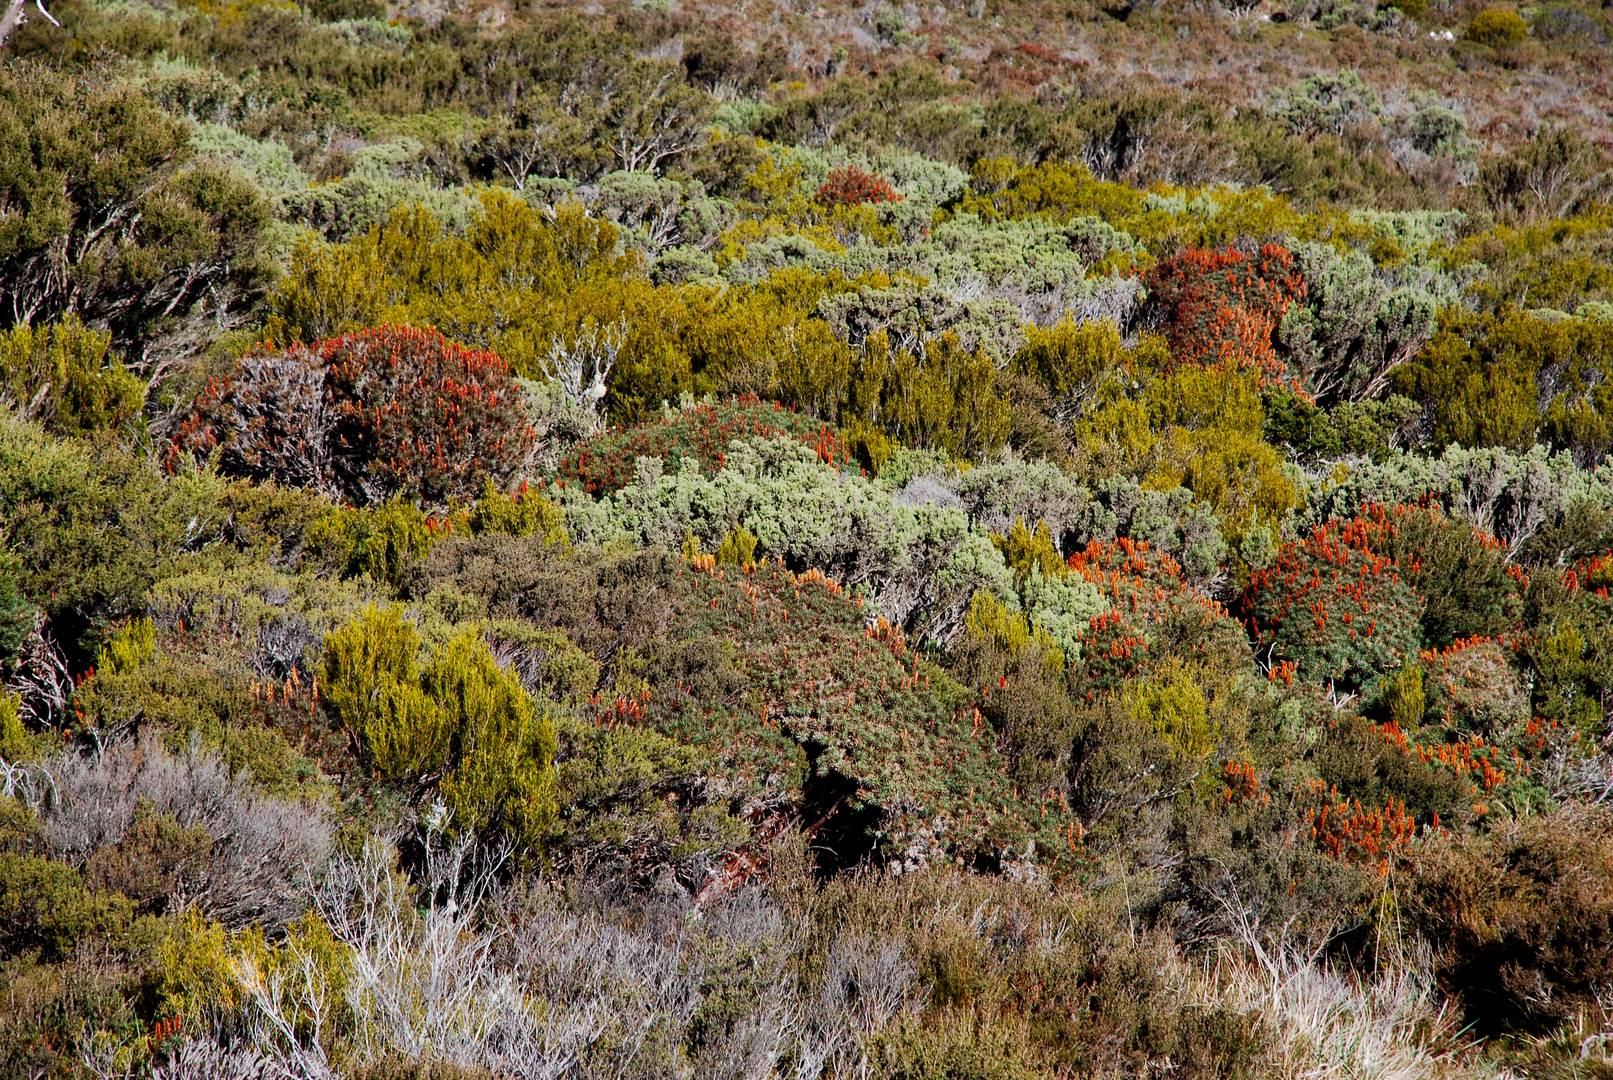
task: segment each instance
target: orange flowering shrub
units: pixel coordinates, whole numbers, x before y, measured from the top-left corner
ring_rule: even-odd
[[[901,629],[879,619],[870,623],[860,601],[819,570],[797,574],[770,560],[736,568],[704,555],[678,562],[659,587],[635,592],[638,603],[659,606],[676,636],[652,647],[638,687],[600,692],[587,703],[584,715],[600,727],[650,729],[715,758],[707,794],[743,807],[754,823],[785,819],[808,830],[843,863],[941,857],[990,858],[1036,834],[1052,855],[1071,851],[1061,835],[1074,825],[1068,813],[1037,814],[1032,793],[1013,790],[992,726],[981,713],[978,698],[908,644]]]
[[[1506,641],[1487,637],[1463,638],[1441,650],[1426,650],[1422,654],[1431,717],[1440,719],[1449,729],[1495,736],[1514,733],[1530,719],[1529,693]]]
[[[1258,372],[1264,385],[1291,382],[1287,368],[1276,352],[1275,334],[1288,308],[1306,297],[1305,280],[1291,252],[1277,244],[1266,244],[1253,256],[1234,249],[1218,250],[1188,249],[1155,265],[1146,277],[1151,305],[1159,316],[1170,344],[1173,364]]]
[[[218,454],[221,467],[230,474],[315,488],[331,496],[360,503],[377,503],[400,494],[426,505],[441,505],[453,498],[476,496],[488,480],[504,486],[527,461],[535,443],[520,390],[507,363],[496,354],[455,344],[433,329],[385,326],[282,350],[256,352],[244,357],[231,377],[209,383],[169,443],[168,465],[175,468],[184,458]]]
[[[1293,662],[1292,672],[1303,680],[1331,682],[1340,689],[1353,690],[1396,668],[1418,650],[1423,599],[1404,579],[1394,559],[1383,553],[1396,525],[1384,508],[1371,508],[1362,516],[1345,521],[1331,521],[1282,546],[1273,565],[1253,574],[1237,606],[1255,642],[1275,660]]]
[[[1365,805],[1357,799],[1341,797],[1337,787],[1327,788],[1318,781],[1311,793],[1321,804],[1310,812],[1309,826],[1311,838],[1319,850],[1334,859],[1375,866],[1380,874],[1387,874],[1395,862],[1406,855],[1415,839],[1417,828],[1403,801],[1392,796],[1380,807]]]
[[[1124,537],[1111,541],[1092,541],[1067,559],[1069,570],[1100,588],[1110,603],[1110,610],[1092,618],[1081,635],[1082,655],[1076,679],[1088,700],[1122,685],[1172,654],[1202,656],[1207,654],[1232,655],[1243,652],[1238,627],[1221,604],[1185,580],[1180,562],[1146,542]]]
[[[845,205],[849,206],[900,201],[902,197],[886,179],[870,173],[853,165],[847,165],[830,171],[826,180],[815,193],[816,201],[825,206]]]

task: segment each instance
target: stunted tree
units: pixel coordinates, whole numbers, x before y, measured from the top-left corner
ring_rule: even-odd
[[[74,314],[90,327],[111,332],[113,347],[141,374],[151,375],[192,340],[229,326],[267,277],[260,241],[269,212],[249,184],[229,172],[192,160],[188,128],[135,90],[109,85],[90,76],[67,76],[37,64],[19,63],[0,69],[0,317],[11,323],[35,323]]]

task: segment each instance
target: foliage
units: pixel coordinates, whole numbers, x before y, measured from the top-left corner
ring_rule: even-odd
[[[13,409],[24,418],[39,422],[46,430],[57,436],[84,436],[101,429],[118,430],[137,416],[144,399],[144,385],[109,353],[110,335],[93,332],[71,315],[59,323],[35,329],[24,322],[0,336],[0,374]]]
[[[499,668],[478,631],[469,628],[455,635],[421,667],[419,636],[396,608],[371,608],[326,639],[323,670],[326,701],[376,774],[385,779],[436,790],[459,828],[475,831],[497,828],[526,844],[544,836],[555,813],[554,776],[555,733],[553,719],[539,709],[514,677]]]
[[[1437,936],[1441,975],[1453,989],[1471,1021],[1487,1031],[1541,1032],[1568,1018],[1600,979],[1609,951],[1600,945],[1609,934],[1607,828],[1603,815],[1587,811],[1570,819],[1527,819],[1472,838],[1450,838],[1434,845],[1419,863],[1405,902],[1408,917]]]
[[[1489,6],[1475,13],[1466,27],[1465,35],[1468,39],[1489,47],[1498,49],[1516,46],[1528,37],[1529,25],[1516,9],[1505,6]]]
[[[114,348],[144,368],[173,354],[156,344],[163,335],[190,335],[203,326],[228,322],[263,283],[266,272],[256,249],[267,216],[253,189],[228,172],[190,160],[187,129],[135,89],[82,74],[64,74],[39,64],[23,63],[0,72],[0,130],[8,154],[0,165],[0,203],[8,208],[0,223],[0,299],[12,323],[46,323],[71,316],[111,333]]]
[[[590,494],[610,494],[632,482],[638,457],[659,458],[669,471],[678,471],[683,460],[690,459],[708,474],[721,466],[734,439],[791,436],[812,447],[827,464],[840,466],[850,457],[833,431],[819,421],[751,396],[720,404],[701,404],[626,428],[607,432],[585,441],[559,463],[559,477],[577,482]]]
[[[0,31],[0,587],[0,1076],[487,1078],[581,1076],[1570,1076],[1606,1065],[1608,687],[1613,684],[1613,258],[1606,19],[1581,3],[1516,10],[1418,0],[1179,3],[800,4],[387,6],[375,0],[190,0],[176,5],[80,4]]]
[[[433,507],[478,492],[485,481],[504,484],[526,463],[535,436],[507,363],[492,353],[458,346],[435,332],[392,326],[246,356],[229,379],[209,386],[172,440],[169,459],[172,466],[185,455],[209,456],[216,452],[222,469],[235,475],[311,487],[327,495],[376,504],[399,494]]]

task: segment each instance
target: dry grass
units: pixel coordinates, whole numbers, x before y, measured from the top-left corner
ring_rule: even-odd
[[[1371,977],[1338,970],[1290,953],[1264,953],[1252,958],[1241,951],[1224,953],[1203,974],[1200,989],[1204,1001],[1256,1016],[1270,1024],[1278,1037],[1274,1050],[1285,1076],[1315,1080],[1350,1077],[1362,1080],[1405,1080],[1434,1077],[1453,1079],[1496,1075],[1477,1057],[1451,1012],[1434,987],[1426,957],[1413,956]]]

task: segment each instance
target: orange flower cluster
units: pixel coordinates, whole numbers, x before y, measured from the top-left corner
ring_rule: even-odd
[[[252,680],[249,685],[249,693],[253,700],[272,705],[290,706],[304,692],[304,684],[296,668],[292,669],[282,682]],[[307,707],[310,715],[317,711],[321,700],[317,674],[308,683]]]
[[[1263,385],[1281,385],[1293,382],[1275,349],[1275,332],[1290,306],[1305,299],[1307,286],[1291,252],[1278,244],[1266,244],[1254,256],[1234,249],[1215,250],[1189,249],[1156,265],[1146,278],[1151,300],[1163,310],[1173,363],[1257,373]]]
[[[1253,763],[1240,759],[1227,762],[1224,767],[1223,776],[1226,786],[1224,792],[1224,801],[1230,803],[1234,801],[1257,803],[1262,806],[1269,805],[1271,800],[1269,793],[1263,793],[1257,772]]]
[[[1320,850],[1331,858],[1377,865],[1380,874],[1387,874],[1394,860],[1408,851],[1416,835],[1415,820],[1407,813],[1404,801],[1391,797],[1383,808],[1366,807],[1357,799],[1341,800],[1336,787],[1323,791],[1317,781],[1317,793],[1325,796],[1324,804],[1310,813],[1310,830],[1312,839]]]
[[[376,502],[400,493],[435,506],[476,493],[486,477],[502,483],[525,463],[536,440],[509,365],[495,353],[456,344],[434,330],[403,326],[381,326],[282,350],[258,350],[243,356],[230,378],[211,381],[170,440],[164,464],[170,469],[219,449],[221,466],[231,474],[317,488],[357,502]]]
[[[646,715],[646,707],[651,699],[651,693],[647,688],[632,696],[618,696],[613,700],[606,700],[597,690],[588,700],[596,727],[608,730],[614,730],[624,725],[637,725],[643,723]]]
[[[1375,730],[1388,743],[1409,754],[1414,754],[1422,763],[1443,766],[1462,776],[1467,776],[1483,791],[1491,791],[1508,781],[1507,773],[1495,764],[1501,759],[1501,751],[1476,734],[1469,735],[1466,740],[1430,745],[1413,742],[1394,720],[1375,725]]]
[[[161,1049],[168,1041],[179,1035],[182,1029],[182,1018],[178,1015],[173,1015],[156,1021],[146,1039],[148,1051],[154,1053]]]
[[[802,587],[808,585],[816,585],[820,587],[831,595],[838,597],[845,595],[845,589],[838,581],[830,577],[818,568],[812,568],[800,574],[789,575],[789,582],[793,587],[796,597],[800,596]]]
[[[847,165],[830,171],[826,180],[815,193],[816,201],[825,206],[844,205],[852,206],[902,201],[902,197],[886,179],[870,173],[853,165]]]
[[[1613,554],[1601,554],[1578,562],[1564,571],[1562,578],[1564,586],[1572,591],[1586,591],[1601,599],[1609,598],[1609,586],[1613,581]]]
[[[1475,648],[1486,645],[1496,645],[1504,649],[1513,648],[1513,642],[1505,636],[1481,635],[1475,635],[1464,638],[1459,638],[1440,649],[1427,649],[1419,651],[1419,660],[1426,665],[1449,659]]]
[[[877,617],[867,628],[865,632],[869,639],[883,644],[900,660],[908,655],[908,647],[901,628],[892,624],[883,617]]]

